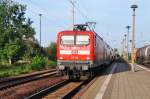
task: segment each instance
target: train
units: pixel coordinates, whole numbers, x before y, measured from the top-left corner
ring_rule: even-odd
[[[136,60],[138,64],[149,65],[150,65],[150,45],[149,45],[142,47],[138,49],[137,48],[136,56]]]
[[[59,32],[57,36],[57,68],[60,74],[61,73],[62,75],[66,75],[70,78],[68,79],[80,79],[81,77],[82,76],[93,77],[91,76],[95,75],[96,71],[99,68],[103,68],[110,64],[113,61],[114,57],[113,49],[93,30],[89,29],[89,26],[86,24],[77,24],[79,25],[75,25],[73,30],[67,30]]]

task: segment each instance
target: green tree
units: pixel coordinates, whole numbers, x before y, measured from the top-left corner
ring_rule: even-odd
[[[23,43],[25,43],[24,39],[33,38],[34,38],[35,31],[31,26],[32,22],[33,23],[30,19],[25,17],[26,6],[18,3],[16,3],[10,0],[1,0],[0,3],[0,37],[0,53],[1,51],[0,58],[1,60],[5,58],[6,59],[8,60],[11,65],[12,61],[12,60],[16,60],[21,58],[24,54],[26,54],[24,49],[26,44]]]
[[[56,61],[56,57],[57,49],[57,43],[53,42],[46,48],[46,51],[49,59],[53,61]]]
[[[32,60],[33,57],[38,56],[44,56],[42,57],[46,56],[46,54],[45,50],[41,47],[40,46],[38,43],[38,41],[34,39],[29,39],[31,38],[25,40],[25,46],[27,47],[24,47],[26,55],[25,53],[23,58],[28,60]]]
[[[21,51],[21,47],[22,47],[18,41],[16,39],[16,41],[9,43],[6,44],[4,50],[4,52],[6,56],[9,60],[10,65],[12,62],[12,60],[17,60],[18,57],[19,59],[19,55],[22,53],[17,53]],[[15,59],[13,59],[14,57]]]

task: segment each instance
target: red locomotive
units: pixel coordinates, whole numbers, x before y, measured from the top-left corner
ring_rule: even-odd
[[[89,30],[87,30],[88,26],[89,25],[75,25],[75,26],[74,30],[63,31],[58,33],[57,44],[58,44],[57,49],[57,66],[60,73],[61,71],[61,73],[69,76],[69,79],[78,79],[82,76],[88,76],[86,75],[92,76],[94,75],[96,70],[107,65],[112,61],[113,55],[113,51],[110,47],[98,34],[93,31]]]

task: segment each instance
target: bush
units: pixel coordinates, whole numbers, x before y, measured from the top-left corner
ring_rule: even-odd
[[[29,65],[24,65],[16,66],[12,65],[14,66],[9,66],[7,67],[6,65],[6,68],[2,67],[4,68],[0,69],[0,77],[3,77],[14,76],[26,73],[32,72],[32,68],[31,65],[27,64]]]
[[[0,77],[8,77],[9,76],[9,72],[1,72],[0,75]]]
[[[27,65],[23,67],[22,68],[21,74],[22,73],[27,73],[32,72],[32,68],[31,65],[27,64],[29,65]]]
[[[46,59],[45,58],[40,56],[37,56],[33,58],[31,65],[33,70],[39,70],[44,68],[46,64]]]
[[[47,61],[47,66],[50,68],[55,68],[57,64],[55,61]]]
[[[49,60],[56,61],[56,57],[57,47],[57,43],[53,42],[49,45],[50,46],[46,48],[47,53]]]
[[[3,77],[14,76],[26,73],[28,73],[32,72],[36,70],[40,70],[44,69],[55,68],[57,64],[56,61],[49,61],[45,58],[40,56],[35,56],[37,57],[34,57],[31,63],[32,64],[17,64],[2,66],[0,66],[0,77]]]

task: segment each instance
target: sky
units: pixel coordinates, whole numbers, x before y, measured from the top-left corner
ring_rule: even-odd
[[[97,24],[95,30],[112,48],[120,48],[122,39],[124,38],[124,34],[128,33],[127,32],[126,26],[128,25],[132,26],[132,16],[133,10],[130,8],[132,4],[137,4],[139,8],[137,9],[136,10],[136,34],[135,32],[136,38],[136,47],[141,47],[145,45],[150,44],[150,12],[149,14],[150,8],[150,0],[75,0],[75,24],[84,23],[88,21],[93,21],[97,22]],[[52,42],[56,41],[57,37],[57,32],[65,30],[70,29],[72,22],[71,18],[72,20],[71,14],[72,6],[69,1],[70,0],[12,0],[26,5],[27,5],[26,17],[30,17],[34,22],[32,26],[36,29],[36,33],[35,37],[39,40],[39,18],[38,14],[40,13],[44,14],[42,16],[42,46],[46,47],[47,46]],[[130,34],[130,40],[131,38],[131,32]]]

